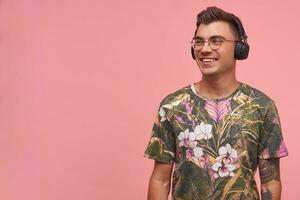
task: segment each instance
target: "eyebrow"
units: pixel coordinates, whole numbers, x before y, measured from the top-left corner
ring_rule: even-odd
[[[224,36],[220,35],[214,35],[209,38],[224,38]],[[205,39],[203,37],[197,36],[196,35],[195,39]]]

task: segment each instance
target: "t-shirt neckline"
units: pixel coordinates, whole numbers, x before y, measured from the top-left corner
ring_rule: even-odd
[[[241,81],[239,85],[237,88],[237,89],[227,96],[222,98],[209,98],[198,94],[196,91],[195,84],[197,83],[192,83],[190,87],[191,89],[194,94],[195,95],[201,98],[202,99],[210,101],[215,101],[219,102],[217,101],[229,100],[237,93],[238,93],[244,84]]]

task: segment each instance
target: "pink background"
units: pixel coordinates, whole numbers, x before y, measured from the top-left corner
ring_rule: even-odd
[[[213,4],[234,13],[241,18],[249,38],[251,48],[249,59],[237,63],[237,78],[263,91],[273,98],[277,104],[280,113],[285,139],[290,155],[281,162],[284,200],[299,199],[300,195],[298,190],[300,158],[297,153],[299,149],[299,131],[296,125],[299,118],[299,71],[300,17],[298,1],[202,1],[159,0],[145,1],[136,0],[126,1],[72,0],[0,0],[0,200],[53,200],[146,199],[148,181],[154,162],[145,158],[143,154],[149,139],[154,119],[160,100],[167,94],[200,79],[201,74],[191,57],[189,44],[195,29],[196,16],[199,11]]]

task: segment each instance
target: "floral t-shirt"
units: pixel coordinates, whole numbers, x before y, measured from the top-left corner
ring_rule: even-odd
[[[260,200],[254,176],[258,165],[258,159],[276,158],[287,156],[288,152],[283,140],[281,127],[277,109],[272,99],[262,92],[242,82],[239,87],[228,97],[219,99],[211,99],[198,95],[193,83],[164,97],[160,104],[148,146],[145,152],[145,157],[164,163],[175,163],[172,178],[172,199],[181,200]]]

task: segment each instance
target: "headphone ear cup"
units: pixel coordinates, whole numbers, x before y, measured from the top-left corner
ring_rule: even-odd
[[[194,48],[191,46],[191,50],[192,58],[195,60]]]
[[[236,43],[235,50],[235,58],[238,60],[242,60],[247,58],[249,53],[249,45],[246,43],[240,41]]]

